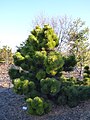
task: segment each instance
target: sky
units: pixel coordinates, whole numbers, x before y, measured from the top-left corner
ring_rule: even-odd
[[[67,15],[69,18],[69,16],[75,19],[77,18],[81,18],[81,20],[86,22],[86,27],[87,25],[90,29],[90,0],[0,0],[0,47],[4,45],[8,45],[14,51],[16,50],[16,46],[19,46],[22,41],[25,41],[28,37],[29,34],[33,27],[32,22],[35,18],[37,16],[43,13],[46,16],[50,17],[55,16],[55,17],[60,16],[62,16]]]

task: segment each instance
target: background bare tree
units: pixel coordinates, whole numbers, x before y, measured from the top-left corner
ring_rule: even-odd
[[[86,28],[85,23],[86,22],[84,22],[79,18],[78,18],[74,20],[71,18],[66,16],[58,17],[51,17],[53,18],[44,17],[43,15],[39,15],[41,16],[37,16],[32,22],[33,22],[33,27],[37,26],[35,25],[40,25],[42,28],[44,24],[50,24],[57,34],[59,38],[59,44],[58,49],[59,51],[63,51],[64,48],[64,52],[66,48],[67,54],[68,52],[67,50],[71,48],[71,45],[73,45],[72,42],[74,42],[76,40],[76,36],[81,32],[79,31],[86,30],[89,28]],[[88,35],[89,30],[88,29],[87,35],[87,36],[85,34],[85,38],[86,37],[88,37]]]
[[[82,66],[86,65],[87,63],[90,64],[89,62],[90,56],[89,58],[90,54],[89,56],[90,51],[89,47],[90,45],[88,41],[89,37],[89,29],[90,28],[86,27],[85,22],[80,19],[81,18],[73,19],[72,18],[65,16],[59,17],[55,17],[49,18],[42,15],[39,16],[38,16],[32,21],[33,23],[33,27],[35,27],[37,25],[41,26],[42,28],[44,24],[50,24],[52,26],[59,38],[59,47],[58,45],[57,50],[61,52],[63,54],[67,55],[67,56],[71,54],[74,54],[76,57],[78,63],[78,67],[82,70]]]

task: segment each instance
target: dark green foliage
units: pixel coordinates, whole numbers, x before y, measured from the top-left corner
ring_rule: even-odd
[[[90,99],[90,86],[79,86],[78,88],[77,86],[78,94],[79,94],[78,98],[81,102],[82,101]]]
[[[60,86],[61,86],[60,82],[58,81],[54,78],[45,78],[47,79],[42,79],[40,82],[41,88],[41,92],[44,94],[56,95],[60,90]]]
[[[90,70],[89,66],[85,66],[84,69],[84,78],[88,77],[89,79],[90,77]]]
[[[88,71],[89,70],[89,66],[86,66],[85,65],[84,70]]]
[[[36,78],[39,80],[44,79],[46,76],[46,72],[41,69],[41,70],[38,71],[36,75]]]
[[[77,62],[75,58],[75,55],[71,55],[67,57],[63,57],[64,59],[64,63],[63,70],[66,71],[72,71],[74,66],[75,66]]]
[[[77,83],[74,79],[70,78],[72,79],[62,79],[62,83],[61,88],[56,101],[57,104],[62,105],[68,104],[70,107],[75,107],[76,106],[82,101],[90,99],[90,85],[83,85],[85,84],[81,85],[77,84]]]
[[[89,66],[85,66],[84,69],[84,75],[83,84],[85,85],[89,85],[90,87],[90,70]]]
[[[19,70],[20,69],[11,68],[13,69],[9,69],[9,74],[11,79],[15,79],[20,77],[21,75],[21,74]]]
[[[61,96],[60,94],[57,100],[57,104],[60,105],[66,105],[67,103],[67,97],[66,96],[62,94]]]
[[[79,94],[78,93],[77,89],[73,86],[69,87],[68,86],[67,93],[67,100],[68,98],[67,103],[70,107],[73,107],[77,106],[78,102],[78,98],[77,100]]]

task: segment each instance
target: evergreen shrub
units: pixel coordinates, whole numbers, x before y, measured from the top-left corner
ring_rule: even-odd
[[[16,67],[14,68],[11,67],[9,70],[9,74],[11,79],[14,86],[13,88],[16,93],[21,95],[25,95],[25,99],[27,104],[28,110],[29,113],[35,115],[42,115],[49,112],[51,109],[51,103],[53,102],[57,104],[62,105],[68,104],[71,108],[77,105],[81,100],[85,100],[90,98],[90,86],[83,86],[85,85],[80,86],[80,85],[76,83],[76,79],[72,78],[68,78],[62,77],[62,70],[67,72],[73,70],[73,68],[76,64],[75,56],[73,55],[66,57],[61,57],[63,56],[59,52],[55,50],[59,43],[59,39],[52,28],[48,25],[44,25],[43,29],[38,26],[33,30],[25,42],[18,47],[17,51],[14,55],[13,57],[14,59],[14,63]],[[85,69],[88,70],[88,69],[89,68]]]

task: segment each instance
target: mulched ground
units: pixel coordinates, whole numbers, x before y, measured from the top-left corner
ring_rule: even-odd
[[[52,111],[49,113],[45,115],[40,117],[41,116],[36,116],[28,115],[27,111],[22,109],[23,106],[26,106],[26,104],[24,100],[24,96],[22,96],[18,95],[13,92],[12,88],[9,88],[11,85],[10,79],[8,75],[8,71],[7,73],[8,68],[5,66],[4,65],[3,70],[1,66],[0,67],[0,87],[1,85],[0,90],[0,120],[90,120],[90,100],[83,102],[76,107],[72,108],[70,108],[67,106],[58,106],[54,105]],[[2,70],[2,74],[1,72]]]
[[[0,120],[90,120],[90,100],[80,104],[80,105],[74,108],[72,108],[72,109],[67,106],[55,106],[54,104],[52,111],[50,113],[40,117],[36,116],[28,115],[27,111],[23,110],[22,107],[26,105],[24,101],[24,97],[22,96],[20,96],[16,94],[11,90],[13,89],[4,89],[4,91],[0,92]]]

